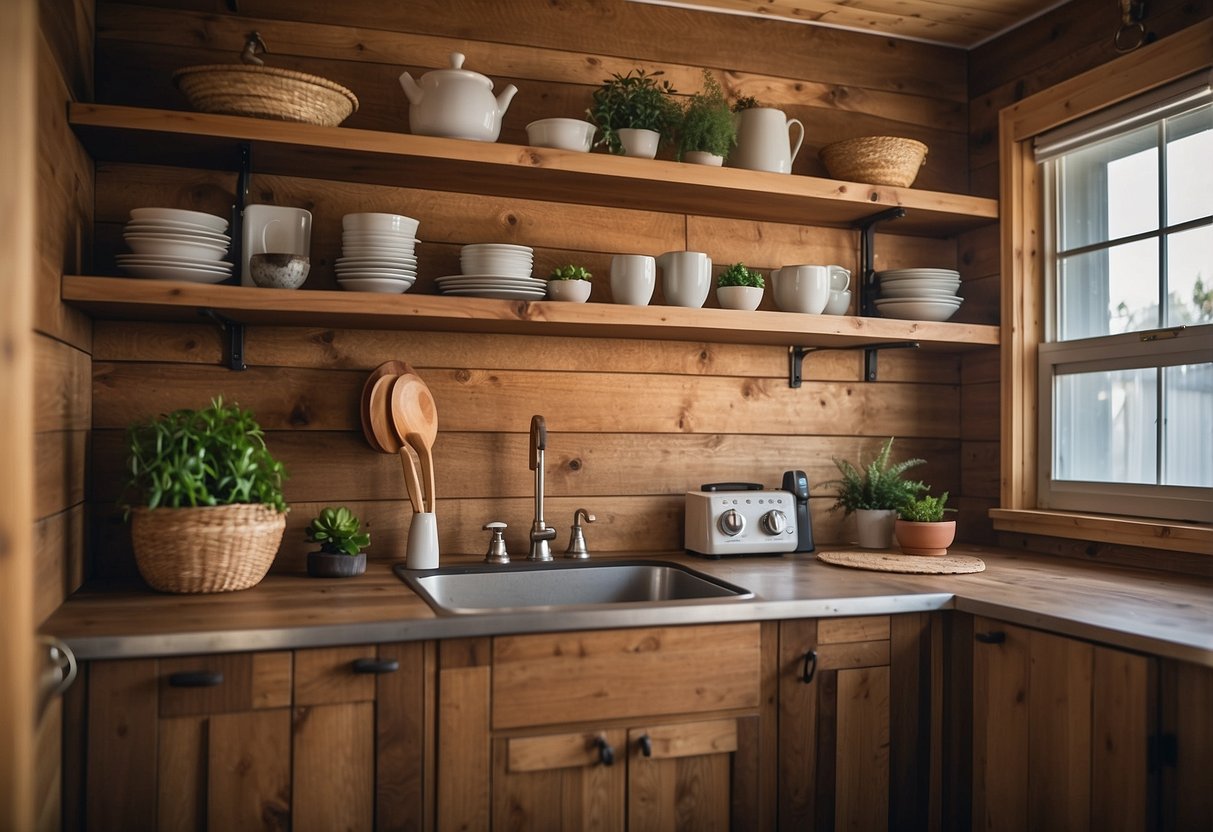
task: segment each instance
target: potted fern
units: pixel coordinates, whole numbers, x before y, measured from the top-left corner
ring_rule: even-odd
[[[656,79],[658,72],[651,75],[640,69],[634,69],[623,75],[614,72],[593,94],[591,107],[586,111],[589,118],[598,128],[601,134],[595,146],[604,146],[612,153],[651,159],[655,157],[661,139],[670,137],[679,118],[680,110],[673,97],[676,93],[668,81]]]
[[[728,266],[718,279],[716,294],[722,308],[748,310],[755,310],[761,302],[765,284],[763,277],[759,272],[749,269],[741,262]]]
[[[938,497],[924,496],[918,499],[912,498],[899,507],[894,533],[902,552],[909,555],[944,555],[955,538],[956,530],[956,520],[944,520],[945,512],[956,511],[946,507],[949,492],[944,492]]]
[[[126,515],[132,524],[132,540],[137,569],[150,586],[164,592],[201,593],[240,590],[254,586],[265,576],[277,552],[285,527],[286,504],[281,490],[286,471],[266,447],[263,431],[251,412],[217,398],[202,410],[183,409],[128,427],[128,474],[124,492]]]
[[[307,540],[320,544],[320,550],[307,553],[307,573],[314,577],[348,577],[364,574],[366,565],[366,554],[363,550],[370,544],[370,534],[360,530],[360,521],[346,506],[324,508],[311,522],[307,530]]]
[[[720,85],[706,68],[703,72],[704,86],[702,91],[691,96],[682,112],[679,129],[678,158],[688,163],[721,166],[724,158],[737,141],[736,117],[732,111]]]
[[[838,486],[837,500],[832,510],[843,508],[846,515],[857,514],[858,546],[865,548],[889,548],[892,544],[894,528],[898,509],[910,502],[928,487],[921,482],[905,479],[903,475],[910,468],[924,463],[922,459],[909,459],[893,464],[889,462],[893,440],[891,436],[871,461],[856,466],[848,461],[837,458],[833,460],[841,475],[840,479],[824,482],[824,487]]]

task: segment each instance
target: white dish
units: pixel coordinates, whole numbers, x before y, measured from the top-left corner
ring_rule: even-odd
[[[199,228],[180,228],[169,226],[164,226],[148,223],[128,223],[123,230],[124,236],[136,234],[194,240],[202,240],[227,244],[231,241],[230,235],[210,231]]]
[[[339,281],[341,288],[350,291],[399,294],[405,292],[412,286],[412,282],[387,278],[369,277],[360,279],[348,278]]]
[[[458,287],[471,284],[504,285],[537,289],[546,289],[546,281],[529,277],[517,276],[489,275],[452,275],[436,278],[435,282],[440,286],[447,286]]]
[[[411,282],[416,280],[416,273],[403,270],[371,270],[358,270],[342,271],[337,273],[337,280],[353,278],[355,279],[368,278],[388,278],[406,280]]]
[[[527,246],[511,244],[482,243],[480,244],[467,244],[462,247],[461,253],[467,252],[488,251],[515,252],[520,252],[528,254],[533,254],[533,248]]]
[[[419,220],[404,215],[376,212],[360,212],[344,215],[342,221],[343,230],[347,232],[385,232],[399,234],[414,235],[419,225]]]
[[[946,276],[959,278],[959,272],[953,269],[931,268],[904,268],[879,271],[875,274],[880,277],[924,276]]]
[[[122,269],[138,277],[154,279],[171,280],[179,280],[197,283],[215,284],[231,278],[231,274],[209,270],[180,266],[151,265],[141,264],[123,264]]]
[[[228,219],[203,212],[181,209],[150,207],[131,209],[130,214],[131,219],[142,222],[154,222],[185,223],[201,226],[206,230],[222,233],[226,232],[228,225]]]
[[[883,285],[945,285],[958,286],[962,283],[959,278],[939,276],[906,276],[904,277],[883,277],[878,281]]]
[[[591,149],[594,136],[597,128],[593,123],[571,118],[548,118],[531,122],[526,127],[529,145],[536,147],[548,147],[580,152],[587,152]]]
[[[881,288],[881,297],[887,299],[941,298],[952,298],[957,297],[955,289],[951,288],[936,288],[924,286],[914,286],[906,287],[886,286]]]
[[[381,244],[347,244],[342,246],[342,255],[347,257],[368,256],[381,256],[390,257],[403,256],[410,257],[415,256],[415,246],[410,245],[404,246],[397,246]]]
[[[960,304],[937,300],[908,300],[886,301],[877,300],[873,302],[882,316],[886,318],[909,320],[936,321],[944,321],[951,317],[959,308]]]
[[[488,288],[484,289],[458,289],[444,290],[444,294],[456,296],[503,299],[539,300],[545,298],[546,290],[541,291],[521,289],[496,288]]]
[[[162,255],[150,255],[129,254],[125,255],[117,255],[115,260],[120,265],[183,267],[229,273],[233,270],[232,264],[226,261],[218,260],[210,260]]]
[[[413,234],[398,234],[382,232],[352,232],[348,231],[342,233],[342,240],[346,243],[380,243],[392,245],[411,245],[417,240]]]
[[[124,238],[128,246],[137,254],[158,255],[202,259],[221,260],[228,250],[227,245],[164,239],[150,236],[129,235]]]
[[[339,257],[334,262],[335,267],[350,266],[387,266],[392,267],[415,266],[418,258],[410,257],[373,258],[369,257]]]

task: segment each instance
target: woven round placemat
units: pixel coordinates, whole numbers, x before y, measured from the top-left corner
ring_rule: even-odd
[[[816,558],[832,565],[876,571],[921,574],[956,574],[983,572],[986,564],[980,558],[962,555],[924,556],[905,555],[898,552],[874,550],[841,550],[817,553]]]

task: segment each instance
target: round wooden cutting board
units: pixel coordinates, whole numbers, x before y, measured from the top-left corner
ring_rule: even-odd
[[[980,558],[962,555],[924,556],[905,555],[895,551],[873,550],[840,550],[816,553],[817,559],[833,565],[875,571],[920,574],[956,574],[983,572],[986,564]]]

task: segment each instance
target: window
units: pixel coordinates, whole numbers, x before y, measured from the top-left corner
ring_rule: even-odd
[[[1038,507],[1205,522],[1213,521],[1213,103],[1208,70],[1037,136],[1034,143],[1043,200],[1043,340],[1037,354],[1038,447],[1036,470]]]

